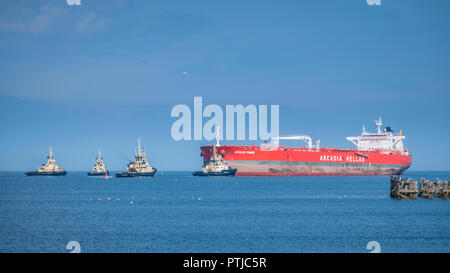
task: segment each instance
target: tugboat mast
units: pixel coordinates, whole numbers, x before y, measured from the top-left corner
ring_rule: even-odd
[[[141,139],[139,136],[138,141],[138,155],[142,154],[141,153]]]
[[[47,164],[48,165],[53,163],[56,164],[56,161],[53,154],[53,149],[51,146],[49,149],[49,154]]]
[[[220,126],[217,127],[216,136],[216,146],[219,147],[220,147],[220,142],[219,144],[220,136]]]

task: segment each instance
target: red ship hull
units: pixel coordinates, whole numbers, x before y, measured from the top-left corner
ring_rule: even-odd
[[[344,176],[397,175],[401,174],[410,167],[412,160],[411,154],[403,153],[391,150],[383,150],[365,151],[354,149],[345,149],[323,148],[318,149],[296,148],[292,148],[281,146],[274,147],[254,146],[242,146],[225,145],[218,147],[218,152],[222,154],[225,162],[237,169],[236,176]],[[201,146],[201,155],[206,162],[212,155],[212,146]]]

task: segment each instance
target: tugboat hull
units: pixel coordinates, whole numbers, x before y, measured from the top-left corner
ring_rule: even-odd
[[[127,172],[115,173],[115,176],[119,178],[136,177],[153,177],[157,170],[156,169],[152,172]]]
[[[40,172],[34,171],[36,172],[26,172],[24,173],[28,176],[65,176],[67,173],[67,171],[63,171],[47,172]]]
[[[220,172],[206,172],[206,173],[202,171],[194,172],[193,175],[196,176],[234,176],[237,170],[238,169],[231,169],[227,170],[224,170]]]
[[[106,172],[94,172],[96,173],[92,172],[88,172],[87,175],[90,176],[104,176],[108,173]]]

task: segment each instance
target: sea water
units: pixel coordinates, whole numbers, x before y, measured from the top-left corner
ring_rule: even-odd
[[[171,172],[157,173],[154,178],[120,178],[88,177],[85,172],[70,172],[65,177],[28,177],[19,172],[0,172],[0,252],[71,252],[65,247],[73,240],[79,243],[81,252],[369,252],[366,245],[372,241],[378,242],[381,252],[450,252],[450,200],[433,199],[395,200],[389,197],[390,177],[194,177],[188,172]],[[410,172],[406,175],[417,180],[423,177],[433,179],[438,177],[446,180],[450,178],[450,172]]]

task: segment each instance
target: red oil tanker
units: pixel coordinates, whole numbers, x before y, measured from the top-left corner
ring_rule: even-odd
[[[384,131],[381,130],[382,122],[381,117],[376,123],[379,130],[375,133],[366,132],[364,126],[361,136],[346,138],[356,145],[356,149],[321,148],[318,140],[314,146],[310,137],[305,135],[273,138],[272,143],[259,146],[253,145],[242,146],[232,145],[220,145],[217,139],[216,149],[223,157],[224,161],[237,170],[236,176],[321,176],[380,175],[399,175],[409,168],[412,162],[412,156],[403,145],[404,136],[401,131],[395,134],[390,127],[385,127]],[[279,145],[279,140],[292,139],[302,140],[307,143],[307,147],[287,147]],[[213,145],[201,146],[201,155],[206,164],[212,157]]]

